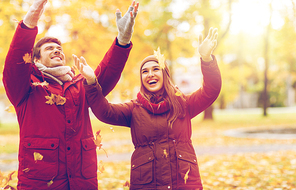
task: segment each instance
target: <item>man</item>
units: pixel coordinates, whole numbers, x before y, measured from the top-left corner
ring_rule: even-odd
[[[35,39],[38,32],[37,23],[43,12],[47,0],[35,0],[23,21],[19,22],[8,52],[3,73],[3,81],[7,95],[16,110],[20,131],[18,182],[18,189],[98,189],[97,180],[97,167],[96,146],[93,140],[93,135],[88,110],[89,106],[85,98],[85,91],[83,87],[83,81],[96,80],[103,86],[105,96],[112,90],[118,81],[132,47],[130,40],[132,35],[134,22],[138,10],[138,3],[133,2],[128,11],[124,16],[117,10],[117,25],[119,34],[95,71],[95,78],[86,79],[80,74],[75,76],[71,68],[67,66],[64,54],[59,39],[46,37],[37,42],[32,52]],[[77,56],[73,55],[74,61],[77,61]]]

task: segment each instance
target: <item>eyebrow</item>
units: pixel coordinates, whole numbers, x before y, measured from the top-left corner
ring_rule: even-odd
[[[157,68],[161,66],[158,65],[156,66],[152,66],[152,68],[156,68],[157,66]],[[142,70],[145,70],[149,68],[147,68],[142,68]]]
[[[54,46],[50,45],[52,46],[49,46],[45,47],[46,50],[52,48],[56,47]],[[58,49],[62,49],[62,47],[58,45],[59,46],[56,46]]]

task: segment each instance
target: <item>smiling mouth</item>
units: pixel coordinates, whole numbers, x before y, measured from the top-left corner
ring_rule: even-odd
[[[62,60],[62,58],[58,56],[55,56],[50,59],[60,58],[58,59]]]
[[[149,86],[150,85],[153,85],[157,83],[157,81],[155,80],[152,80],[148,81]]]

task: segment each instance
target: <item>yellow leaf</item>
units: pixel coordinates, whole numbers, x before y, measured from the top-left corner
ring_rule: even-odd
[[[53,183],[53,179],[56,177],[54,176],[51,181],[50,180],[47,184],[48,187],[52,185]]]
[[[55,97],[54,94],[51,94],[51,96],[45,96],[45,98],[49,101],[44,102],[47,104],[52,105],[55,103],[54,100]]]
[[[44,86],[48,86],[49,84],[45,81],[41,83],[39,82],[35,82],[31,84],[34,86],[38,86],[39,85],[43,87]]]
[[[6,106],[5,111],[7,111],[9,113],[16,113],[15,109],[13,105],[11,105],[7,107]]]
[[[168,158],[166,157],[168,157],[168,153],[167,153],[166,149],[162,150],[164,151],[164,157]]]
[[[66,98],[59,95],[55,95],[56,99],[55,100],[56,105],[64,105],[66,101]]]
[[[161,54],[159,46],[157,50],[158,51],[154,51],[154,55],[158,60],[158,62],[161,68],[164,69],[165,67],[165,62],[164,64],[165,59],[164,55]]]
[[[94,141],[97,147],[99,147],[100,150],[102,146],[101,141],[102,143],[102,138],[100,134],[101,130],[100,130],[96,132],[96,137]]]
[[[179,91],[178,91],[174,94],[177,96],[181,96],[183,94]]]
[[[184,183],[186,184],[188,177],[189,171],[190,173],[190,168],[189,168],[184,177]]]
[[[98,166],[98,170],[100,173],[104,173],[103,172],[105,169],[103,163],[102,159],[101,161],[100,159]]]
[[[31,59],[32,59],[30,54],[28,53],[26,53],[23,57],[23,59],[25,63],[25,64],[30,63],[31,63]]]
[[[34,152],[34,159],[36,163],[39,159],[40,161],[44,158],[43,157],[40,153],[36,152]]]

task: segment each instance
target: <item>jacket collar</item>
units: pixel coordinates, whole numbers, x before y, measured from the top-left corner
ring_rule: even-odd
[[[137,95],[137,100],[141,105],[143,107],[147,110],[154,114],[162,114],[166,112],[170,109],[168,102],[165,100],[162,101],[158,103],[153,103],[149,101],[142,96],[140,92]]]

